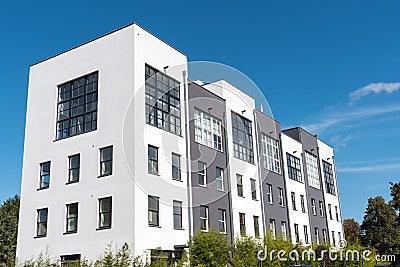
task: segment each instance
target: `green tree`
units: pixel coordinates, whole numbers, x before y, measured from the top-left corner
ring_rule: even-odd
[[[345,219],[343,222],[343,226],[346,239],[347,242],[353,244],[359,244],[361,241],[361,236],[362,236],[360,227],[359,223],[354,220],[354,218],[350,218],[352,219]]]
[[[4,201],[0,208],[0,263],[4,263],[8,266],[14,265],[16,255],[17,233],[18,228],[19,208],[20,200],[19,196],[15,195],[15,196]]]
[[[374,198],[370,198],[368,201],[368,205],[366,209],[364,219],[360,229],[363,231],[363,237],[367,245],[371,246],[377,249],[378,253],[383,254],[395,253],[396,249],[397,251],[400,238],[400,229],[396,224],[397,218],[397,214],[395,209],[390,205],[386,203],[383,197],[379,196]]]
[[[257,258],[258,248],[258,243],[253,238],[249,237],[242,237],[236,239],[234,253],[233,252],[232,265],[235,267],[240,267],[257,266],[258,262],[258,256]]]
[[[112,243],[111,243],[107,245],[107,246],[104,253],[101,255],[99,259],[97,259],[94,265],[96,267],[112,267],[116,266],[121,267],[129,267],[133,263],[129,246],[126,242],[120,249],[115,248],[114,250],[112,247]]]
[[[190,239],[189,244],[189,250],[191,266],[197,266],[218,267],[225,266],[229,261],[230,257],[229,253],[231,249],[230,243],[227,237],[215,231],[208,232],[199,232]]]

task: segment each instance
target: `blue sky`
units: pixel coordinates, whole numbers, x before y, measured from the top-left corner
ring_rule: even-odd
[[[188,55],[189,60],[206,60],[220,62],[231,66],[245,73],[261,88],[269,103],[276,119],[285,127],[301,125],[335,147],[343,215],[346,219],[353,217],[361,221],[368,197],[379,195],[389,198],[389,181],[399,181],[400,159],[399,150],[400,122],[400,21],[398,17],[400,1],[269,1],[247,2],[243,5],[234,4],[229,1],[198,1],[194,4],[184,1],[72,1],[7,1],[1,4],[0,11],[1,54],[0,69],[1,86],[0,113],[2,124],[0,166],[1,170],[0,201],[20,191],[25,115],[29,65],[80,44],[135,21]]]

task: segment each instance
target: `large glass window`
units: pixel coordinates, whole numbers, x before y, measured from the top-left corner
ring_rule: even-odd
[[[309,186],[319,189],[320,189],[320,184],[318,167],[317,158],[316,156],[310,153],[306,152],[305,153],[306,165],[308,181]]]
[[[108,146],[110,147],[101,148],[100,151],[100,176],[105,176],[110,175],[112,174],[113,150],[113,146]]]
[[[288,153],[287,154],[287,161],[288,173],[288,177],[293,180],[300,182],[302,182],[302,176],[301,172],[300,159]]]
[[[227,233],[226,232],[226,211],[223,209],[219,209],[218,212],[218,224],[219,232],[223,234]]]
[[[195,141],[202,144],[215,149],[222,152],[222,140],[221,121],[218,119],[206,113],[199,110],[195,109],[194,117],[195,131]]]
[[[182,229],[182,202],[180,201],[175,201],[174,199],[173,204],[173,213],[174,229]]]
[[[172,133],[180,135],[181,127],[180,95],[180,89],[179,82],[173,79],[169,76],[147,65],[145,67],[145,81],[146,123]]]
[[[68,82],[58,86],[57,121],[57,139],[62,139],[88,132],[93,131],[97,129],[97,115],[98,81],[98,72],[96,72]]]
[[[232,130],[234,150],[234,157],[250,163],[254,163],[253,141],[252,134],[252,125],[251,121],[236,113],[232,111]]]
[[[200,206],[200,223],[201,231],[208,231],[209,229],[209,207],[207,206]]]
[[[49,188],[50,180],[50,168],[51,164],[49,160],[48,162],[40,163],[40,178],[39,189],[44,189]]]
[[[68,183],[74,183],[79,181],[80,171],[80,155],[78,154],[69,157],[69,168]]]
[[[66,223],[66,232],[69,233],[75,233],[77,232],[78,224],[78,203],[72,203],[74,204],[70,204],[66,205],[67,210]]]
[[[333,195],[336,195],[335,185],[334,182],[332,166],[331,164],[325,161],[322,161],[323,165],[324,179],[325,177],[326,192]]]
[[[150,196],[149,194],[148,199],[148,222],[149,226],[159,226],[159,198],[155,196]]]
[[[112,216],[112,198],[110,197],[105,197],[107,198],[103,198],[99,199],[99,229],[110,228],[111,228]]]
[[[280,162],[279,141],[274,139],[267,135],[263,134],[262,135],[262,148],[263,160],[264,168],[269,170],[280,174],[281,172]]]
[[[158,148],[150,145],[148,145],[148,173],[153,174],[158,174]]]
[[[48,212],[48,208],[43,208],[45,209],[38,209],[37,212],[37,237],[45,237],[47,234],[47,230]]]

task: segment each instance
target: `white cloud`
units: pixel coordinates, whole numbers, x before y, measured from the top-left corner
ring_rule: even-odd
[[[400,82],[389,83],[385,83],[381,82],[379,83],[372,83],[368,85],[358,89],[354,91],[349,94],[350,101],[349,104],[354,104],[358,101],[363,97],[372,93],[378,94],[382,92],[386,92],[386,93],[390,94],[400,89]]]
[[[371,116],[380,115],[388,113],[396,112],[400,111],[400,105],[398,106],[383,106],[374,108],[370,108],[360,109],[356,111],[336,113],[334,114],[328,115],[323,119],[320,122],[307,124],[300,126],[312,133],[316,133],[320,134],[320,133],[328,128],[335,126],[339,124],[352,121]]]
[[[338,167],[337,170],[339,172],[348,172],[352,173],[356,172],[378,172],[392,170],[400,170],[400,163],[393,163],[393,164],[373,165],[364,166],[348,167]]]
[[[330,144],[331,142],[336,151],[338,151],[342,148],[345,148],[347,144],[347,142],[351,140],[353,138],[349,135],[344,136],[338,135],[337,135],[330,138]]]

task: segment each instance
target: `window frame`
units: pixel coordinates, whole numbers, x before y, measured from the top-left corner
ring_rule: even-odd
[[[279,187],[278,186],[278,191],[279,193],[278,198],[279,202],[278,200],[278,206],[283,207],[285,207],[284,195],[284,191],[283,188]]]
[[[330,220],[333,220],[332,212],[332,208],[331,204],[328,204],[328,209]]]
[[[239,213],[239,223],[240,229],[239,227],[240,233],[241,236],[246,236],[246,224],[245,213]]]
[[[312,212],[313,216],[316,216],[317,215],[316,208],[316,203],[314,198],[311,198],[311,204]]]
[[[296,202],[295,192],[291,192],[291,196],[292,208],[294,211],[297,211],[297,207]]]
[[[112,205],[113,201],[111,196],[107,196],[109,197],[103,197],[98,199],[98,221],[98,230],[109,229],[112,227],[112,209],[113,211]],[[110,210],[105,210],[107,211],[102,210],[102,207],[103,201],[110,201],[109,206],[110,206]],[[109,214],[109,224],[102,224],[102,216]],[[105,219],[104,220],[105,222]]]
[[[147,155],[148,169],[147,167],[148,173],[148,174],[157,175],[159,175],[159,159],[158,152],[159,148],[155,146],[148,144]],[[151,148],[152,149],[154,149],[153,153],[154,151],[155,158],[151,158],[150,155]]]
[[[252,178],[250,178],[251,190],[252,201],[253,200],[258,200],[257,195],[257,190],[256,179]]]
[[[305,199],[304,195],[300,195],[301,206],[302,212],[302,213],[306,213],[305,203]]]
[[[267,194],[267,200],[268,204],[273,205],[273,193],[272,189],[273,191],[272,185],[267,183],[266,186],[267,184],[267,191],[266,196]]]
[[[245,196],[244,197],[243,182],[243,176],[239,174],[236,174],[236,180],[237,188],[237,192],[238,196],[244,198]]]
[[[326,192],[329,194],[336,196],[336,189],[333,171],[333,167],[332,164],[329,163],[323,160],[322,159],[323,171],[325,182]]]
[[[40,163],[39,183],[39,187],[38,190],[49,189],[50,185],[51,175],[51,161],[48,161]],[[47,166],[48,164],[48,172],[44,170],[44,167]]]
[[[114,152],[113,145],[108,145],[110,146],[107,146],[99,148],[100,156],[100,172],[99,177],[103,177],[112,175],[113,173],[113,164]],[[105,159],[104,160],[104,155],[107,150],[111,149],[111,158]],[[111,163],[108,167],[111,169],[107,171],[107,166],[108,163]]]
[[[260,238],[260,233],[259,220],[259,216],[253,216],[254,232],[254,234],[256,238]]]
[[[183,228],[183,216],[182,207],[183,201],[173,200],[173,219],[174,229],[178,230],[182,230]],[[176,222],[175,219],[177,218],[180,225],[177,226],[175,223]]]
[[[268,135],[261,132],[262,158],[263,156],[263,168],[278,174],[281,174],[282,170],[281,165],[281,156],[280,149],[279,140],[275,139]]]
[[[338,206],[335,206],[335,209],[336,219],[339,223],[340,222],[339,215]]]
[[[289,153],[286,153],[287,162],[288,176],[289,179],[302,183],[303,183],[303,180],[301,168],[301,163],[299,158]]]
[[[36,238],[46,237],[48,233],[48,209],[47,207],[45,208],[37,209],[37,213],[36,228]],[[45,220],[42,221],[42,219],[41,212],[45,212]],[[45,233],[40,232],[42,228],[43,229],[44,229]],[[44,225],[44,228],[43,227]]]
[[[78,231],[78,226],[79,210],[79,206],[78,202],[76,202],[74,203],[66,204],[66,229],[65,233],[68,234],[77,233]],[[69,223],[70,220],[75,220],[76,222],[76,229],[74,230],[70,230],[69,227],[70,224]],[[74,216],[71,216],[70,211],[71,208],[75,207],[76,205],[76,214],[71,214]]]
[[[287,240],[287,225],[285,221],[281,221],[281,230],[282,236],[284,240]]]
[[[160,227],[160,216],[159,197],[157,196],[152,195],[148,195],[148,226],[153,227]],[[152,199],[155,201],[156,207],[150,207],[151,205],[151,199]],[[155,214],[156,216],[156,222],[151,222],[150,218],[154,219],[153,218],[153,216],[150,216]]]
[[[273,219],[271,218],[269,222],[270,222],[269,227],[270,231],[271,230],[273,237],[273,238],[275,241],[277,237],[276,230],[276,224],[275,219]]]
[[[317,156],[305,151],[306,168],[307,172],[308,184],[309,186],[319,190],[321,189],[320,176],[318,166],[318,161]]]
[[[200,217],[199,215],[200,221],[200,231],[205,232],[209,232],[210,227],[209,222],[209,206],[201,205],[200,208]],[[202,216],[202,209],[204,209],[204,216]],[[205,226],[204,230],[203,227],[203,226]],[[203,223],[204,221],[204,225]]]
[[[207,187],[207,164],[205,162],[199,161],[198,162],[198,182],[199,186],[203,187]],[[200,183],[200,177],[202,177],[203,183]],[[202,168],[199,167],[201,166]]]
[[[218,209],[218,229],[219,233],[224,234],[228,233],[227,232],[226,225],[226,210],[224,209]],[[223,231],[221,231],[221,226],[223,227]]]
[[[172,175],[172,179],[178,181],[182,181],[181,169],[181,155],[173,152],[171,154],[171,159]],[[176,161],[177,159],[178,165],[179,166],[175,166],[174,161],[174,156]],[[177,173],[177,177],[174,176],[174,171],[175,169]]]
[[[323,219],[324,215],[324,206],[323,201],[319,201],[319,207],[320,215]]]
[[[294,224],[294,226],[295,232],[294,230],[295,234],[295,238],[297,244],[300,240],[299,231],[298,224]]]
[[[224,192],[224,169],[217,166],[216,169],[216,176],[217,190],[223,192]],[[219,176],[217,175],[220,174]]]
[[[309,239],[308,230],[308,226],[306,225],[304,225],[303,228],[305,240],[305,244],[309,244]]]
[[[223,152],[222,129],[222,121],[219,119],[197,108],[194,108],[194,137],[196,143],[201,144],[218,151]]]
[[[232,129],[233,154],[235,158],[249,163],[254,164],[254,152],[253,141],[252,126],[252,122],[248,119],[244,117],[233,111],[231,111]]]
[[[96,71],[57,85],[57,99],[56,108],[57,112],[56,121],[56,134],[55,139],[56,141],[65,139],[97,130],[98,103],[99,71]],[[74,90],[77,90],[77,95],[74,96]],[[77,114],[73,114],[75,108],[77,110]],[[74,120],[77,125],[73,125]],[[66,110],[68,114],[64,114]],[[74,127],[75,129],[73,134]]]
[[[68,180],[67,184],[70,184],[79,182],[80,178],[80,153],[79,153],[77,154],[76,154],[68,156],[69,165],[68,166]],[[72,166],[73,164],[73,159],[77,157],[78,159],[78,166]],[[72,177],[77,169],[77,179],[75,180],[71,179],[71,175]]]

